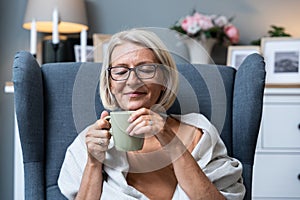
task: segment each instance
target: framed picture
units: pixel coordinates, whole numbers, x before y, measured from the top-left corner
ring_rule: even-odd
[[[94,53],[94,62],[102,62],[104,54],[104,53],[106,50],[107,45],[112,35],[106,34],[99,34],[95,33],[94,35],[93,33],[93,37]]]
[[[261,43],[262,52],[265,59],[266,65],[266,84],[300,84],[300,72],[299,68],[300,50],[300,38],[282,37],[268,37],[262,38]]]
[[[230,46],[228,47],[227,60],[227,66],[231,66],[237,69],[238,69],[241,64],[247,56],[253,53],[256,53],[261,54],[260,50],[260,46],[248,45],[250,46]]]
[[[94,50],[93,46],[86,46],[86,62],[94,62]],[[81,62],[81,46],[79,45],[74,45],[75,57],[76,62]]]

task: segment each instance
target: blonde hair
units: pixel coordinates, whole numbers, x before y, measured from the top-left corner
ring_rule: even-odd
[[[164,44],[162,42],[157,35],[152,32],[140,29],[130,29],[132,30],[123,31],[115,34],[111,38],[107,48],[107,51],[103,60],[101,73],[100,78],[100,95],[104,108],[111,110],[115,110],[119,108],[114,96],[111,91],[110,86],[110,79],[108,69],[111,63],[111,56],[113,51],[115,47],[121,45],[125,43],[133,43],[138,45],[152,50],[157,60],[160,64],[164,65],[166,70],[162,70],[164,75],[165,84],[165,91],[161,95],[158,104],[164,108],[165,110],[169,109],[174,102],[175,101],[178,88],[178,74],[176,65],[171,55]]]

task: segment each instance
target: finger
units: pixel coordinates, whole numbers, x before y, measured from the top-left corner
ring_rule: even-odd
[[[145,115],[149,115],[151,112],[151,110],[144,108],[140,108],[142,109],[139,109],[132,113],[128,120],[129,122],[130,123],[134,121],[140,117],[140,116]]]
[[[109,122],[109,121],[106,120],[101,118],[102,119],[97,120],[94,124],[94,129],[99,130],[104,130],[102,129],[109,130],[111,126]]]
[[[133,126],[136,126],[134,125],[143,121],[143,120],[147,120],[147,118],[149,122],[152,115],[156,115],[159,116],[158,114],[150,110],[145,108],[142,108],[132,113],[128,120],[128,122],[132,124],[133,122]]]
[[[153,127],[147,126],[142,126],[138,127],[139,126],[135,127],[130,133],[127,133],[131,136],[136,137],[141,137],[146,138],[153,135],[152,131],[153,132],[154,132],[152,128]]]
[[[105,144],[108,143],[109,139],[110,138],[100,137],[86,137],[86,142],[89,143],[93,143],[99,145],[101,142],[101,144]]]
[[[91,137],[87,137],[86,139],[86,143],[89,149],[93,151],[106,151],[108,148],[108,144],[109,146],[110,140],[107,138],[99,138]]]
[[[97,130],[91,129],[93,130],[89,130],[86,134],[86,138],[105,138],[110,139],[111,137],[111,135],[109,131],[107,130]]]
[[[103,147],[107,147],[109,145],[110,141],[109,139],[105,138],[100,138],[98,142],[99,145]]]
[[[140,116],[133,121],[131,122],[126,131],[128,132],[126,133],[132,132],[134,128],[138,127],[138,128],[142,126],[143,125],[147,125],[145,124],[146,118],[149,116],[147,115],[144,115]]]
[[[134,135],[145,134],[144,138],[145,137],[149,137],[157,134],[163,130],[165,126],[166,119],[158,114],[152,112],[152,115],[148,115],[148,116],[143,118],[144,121],[136,124],[137,125],[133,124],[131,128],[131,133],[130,131],[129,135]]]
[[[101,114],[100,119],[99,119],[93,124],[92,128],[97,130],[106,129],[110,129],[110,124],[107,120],[103,119],[110,114],[108,112],[104,110]]]
[[[104,119],[105,117],[109,115],[109,114],[105,109],[101,114],[100,119]]]
[[[134,120],[134,124],[130,124],[132,125],[128,131],[128,134],[132,136],[135,135],[139,135],[144,134],[143,137],[146,137],[155,135],[161,128],[160,129],[159,124],[155,123],[156,120],[153,120],[149,117],[152,117],[148,115],[142,118],[138,118],[135,122]],[[142,119],[144,120],[141,120]]]

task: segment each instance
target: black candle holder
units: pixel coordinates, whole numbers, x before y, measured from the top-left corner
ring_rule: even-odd
[[[54,44],[53,42],[52,45],[54,53],[54,62],[58,62],[58,55],[57,55],[59,47],[59,43]]]

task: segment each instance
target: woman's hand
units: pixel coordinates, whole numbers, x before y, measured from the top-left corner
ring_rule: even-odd
[[[99,120],[96,121],[88,130],[86,134],[86,142],[88,154],[88,160],[83,173],[81,181],[80,187],[76,196],[75,200],[96,199],[100,199],[102,193],[103,177],[102,171],[104,166],[102,164],[105,158],[105,153],[108,148],[109,140],[111,136],[108,130],[110,129],[110,123],[104,119],[108,115],[108,111],[103,111]]]
[[[164,119],[158,114],[150,110],[145,108],[141,108],[132,113],[129,119],[128,120],[130,124],[126,131],[127,131],[128,134],[132,136],[136,135],[145,134],[148,136],[152,136],[156,134],[161,131],[165,124],[165,119]]]
[[[108,148],[109,143],[111,136],[109,132],[110,127],[111,127],[110,123],[106,120],[104,118],[109,115],[107,111],[103,111],[99,120],[96,121],[88,130],[86,134],[86,142],[89,158],[90,161],[103,163],[103,162],[105,158],[105,153]]]
[[[163,146],[171,141],[172,139],[175,135],[167,125],[166,121],[167,119],[166,117],[153,111],[149,109],[143,108],[141,108],[132,113],[128,120],[130,124],[126,131],[130,136],[145,134],[145,138],[149,137],[154,136],[159,140],[162,145]]]

